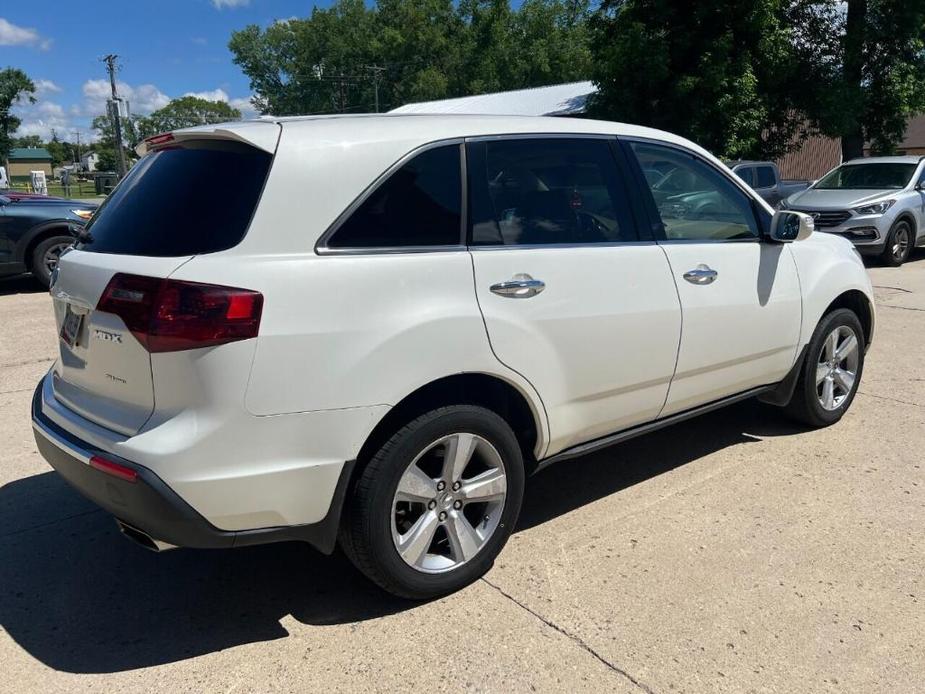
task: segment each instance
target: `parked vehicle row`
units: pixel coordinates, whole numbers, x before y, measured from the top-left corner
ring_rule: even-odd
[[[97,205],[59,198],[18,194],[14,196],[0,194],[0,277],[31,272],[38,281],[47,287],[62,252],[74,243],[76,236],[96,209]]]
[[[858,387],[875,320],[870,280],[853,246],[835,234],[813,234],[810,216],[772,209],[716,158],[682,138],[651,129],[587,120],[502,117],[396,116],[282,119],[199,127],[151,138],[145,155],[96,213],[76,247],[61,258],[52,288],[61,355],[35,392],[32,415],[39,452],[77,489],[116,517],[124,534],[150,548],[225,547],[298,539],[329,553],[338,541],[355,564],[386,591],[423,599],[458,589],[485,573],[516,526],[526,477],[542,468],[745,398],[759,396],[812,426],[832,425],[848,410]]]

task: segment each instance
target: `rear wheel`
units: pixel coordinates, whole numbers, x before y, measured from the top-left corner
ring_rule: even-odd
[[[890,231],[881,258],[885,264],[895,267],[900,266],[907,260],[913,246],[914,237],[911,225],[906,220],[901,220],[894,225]]]
[[[425,599],[453,592],[477,579],[488,570],[510,536],[520,511],[524,482],[524,468],[519,444],[509,425],[495,413],[482,407],[462,405],[441,408],[416,418],[393,435],[372,458],[355,483],[341,533],[341,545],[354,564],[373,581],[394,595],[414,599]]]
[[[42,240],[33,249],[30,261],[30,270],[35,278],[46,288],[50,285],[51,275],[56,268],[61,254],[74,243],[74,238],[68,235],[56,235]]]
[[[862,327],[855,313],[847,309],[837,309],[824,317],[817,327],[809,344],[804,364],[790,402],[786,406],[789,413],[800,421],[814,427],[828,426],[840,420],[850,406],[857,391],[864,365],[864,340]]]

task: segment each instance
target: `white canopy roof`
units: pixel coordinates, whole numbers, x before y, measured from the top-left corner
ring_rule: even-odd
[[[394,109],[389,113],[414,114],[429,113],[495,115],[561,116],[581,114],[585,111],[587,98],[597,90],[591,81],[583,81],[535,88],[484,94],[435,101],[412,103]]]

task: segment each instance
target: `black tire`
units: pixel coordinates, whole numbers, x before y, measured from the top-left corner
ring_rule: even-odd
[[[55,255],[54,251],[59,251],[73,244],[75,240],[71,235],[55,235],[42,240],[33,248],[29,264],[29,268],[34,277],[45,287],[49,287],[53,267],[48,265],[51,260],[50,255]],[[60,252],[55,254],[59,256]],[[55,257],[55,265],[57,261]]]
[[[908,258],[914,245],[914,234],[911,226],[907,220],[900,220],[893,225],[887,237],[884,249],[881,255],[881,260],[885,265],[893,267],[901,266]]]
[[[809,344],[800,374],[790,401],[785,407],[788,414],[800,422],[813,427],[826,427],[840,420],[850,407],[857,392],[863,372],[865,340],[862,326],[856,314],[848,309],[838,309],[824,316],[818,325]],[[820,389],[825,387],[817,384],[817,366],[824,364],[823,351],[827,337],[839,327],[850,329],[857,338],[857,362],[852,388],[834,409],[826,409],[820,401]]]
[[[440,408],[417,417],[392,435],[362,470],[350,491],[340,532],[340,545],[348,557],[360,571],[385,590],[400,597],[417,600],[429,599],[456,591],[481,577],[489,568],[506,543],[519,516],[524,486],[524,466],[519,443],[507,422],[492,411],[472,405],[458,405]],[[392,538],[393,500],[400,480],[416,457],[441,438],[455,433],[476,434],[489,443],[500,456],[506,478],[507,489],[497,526],[474,556],[460,565],[441,573],[427,573],[408,564],[399,553]]]

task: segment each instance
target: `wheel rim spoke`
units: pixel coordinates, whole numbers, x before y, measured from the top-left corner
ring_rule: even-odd
[[[475,555],[483,542],[469,522],[462,513],[452,512],[449,517],[446,524],[446,530],[452,554],[457,563],[466,561]]]
[[[823,382],[823,381],[829,373],[829,368],[827,363],[818,363],[816,371],[816,382],[815,380],[817,386]]]
[[[838,348],[835,354],[835,359],[837,363],[841,363],[851,355],[858,349],[858,341],[856,336],[852,333],[847,337]]]
[[[827,360],[832,360],[835,356],[839,334],[837,329],[830,334],[826,340],[824,348],[824,353]]]
[[[834,380],[837,385],[843,389],[845,395],[851,392],[855,381],[855,375],[849,371],[841,369],[836,369],[834,373]]]
[[[436,494],[436,482],[425,473],[416,465],[411,465],[401,478],[396,493],[396,499],[413,502],[428,503]]]
[[[443,479],[451,483],[460,480],[465,469],[472,457],[478,444],[478,438],[471,434],[461,433],[455,435],[447,442],[443,467]]]
[[[827,409],[834,409],[834,400],[835,396],[834,389],[834,379],[827,377],[823,383],[822,405]]]
[[[506,477],[502,469],[495,468],[486,471],[464,482],[459,494],[467,501],[486,501],[503,498],[506,492]]]
[[[398,551],[406,562],[413,565],[419,565],[430,547],[437,528],[440,524],[436,513],[432,511],[426,511],[418,520],[407,533],[399,537]]]

